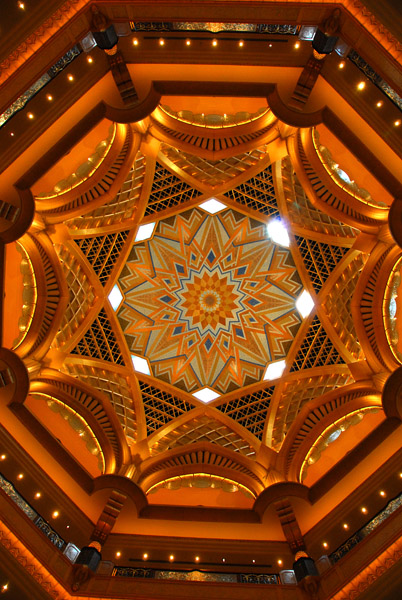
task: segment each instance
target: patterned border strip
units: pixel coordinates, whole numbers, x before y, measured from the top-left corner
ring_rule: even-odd
[[[348,55],[348,59],[350,59],[368,79],[374,83],[401,111],[402,109],[402,99],[396,91],[386,82],[374,70],[355,50],[351,49]]]
[[[290,35],[296,35],[298,31],[298,25],[274,24],[257,24],[235,23],[228,23],[206,22],[202,23],[184,22],[135,22],[131,21],[130,25],[132,32],[185,32],[204,31],[214,33],[224,32],[229,33],[255,33],[260,34],[265,33],[269,34]]]
[[[113,569],[112,576],[123,577],[129,577],[165,580],[198,581],[228,583],[245,583],[269,585],[275,585],[280,583],[278,575],[265,573],[254,573],[250,574],[240,573],[229,573],[201,571],[195,570],[189,571],[181,570],[163,570],[147,568],[127,567],[120,566]]]
[[[371,520],[346,541],[346,542],[329,555],[330,560],[334,564],[344,556],[355,546],[374,530],[396,510],[402,505],[402,493],[387,504],[385,508],[381,511]]]
[[[82,51],[77,44],[60,59],[43,75],[33,84],[9,107],[0,115],[0,128],[17,112],[25,107],[28,101],[32,99],[42,88],[75,59]]]

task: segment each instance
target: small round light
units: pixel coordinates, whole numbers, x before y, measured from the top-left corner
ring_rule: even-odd
[[[32,120],[34,117],[33,113],[28,113],[28,118]]]
[[[14,137],[15,133],[14,135],[14,132],[11,132],[10,135],[12,137]],[[3,456],[5,456],[4,454]],[[2,460],[4,460],[3,458]]]
[[[271,44],[270,42],[269,47],[272,48],[273,44],[272,46],[272,42]]]
[[[190,46],[191,45],[191,41],[188,37],[185,42],[187,46]]]
[[[278,559],[277,563],[280,567],[281,566],[283,565],[283,561],[280,559]]]
[[[9,584],[7,583],[5,584],[3,584],[1,588],[2,593],[4,593],[8,590]]]
[[[67,524],[66,529],[69,529],[70,527],[70,525],[68,525]]]
[[[217,39],[215,37],[212,41],[212,46],[216,47],[218,43]]]
[[[346,522],[345,524],[344,522],[343,527],[345,530],[349,529],[349,526]]]
[[[399,472],[399,477],[402,478],[402,471],[400,474]]]
[[[400,120],[396,120],[394,123],[394,126],[398,126],[396,127],[400,126],[401,122]]]
[[[339,69],[343,69],[345,65],[346,64],[342,61],[338,64],[338,67]]]
[[[70,82],[72,82],[74,80],[74,76],[70,74],[67,76],[67,77]]]
[[[380,496],[384,497],[386,496],[386,492],[382,490],[379,492]]]
[[[133,45],[136,46],[140,43],[139,42],[138,38],[133,38]]]
[[[18,7],[22,10],[26,9],[25,8],[25,4],[21,1],[18,2]]]
[[[361,510],[361,512],[365,514],[367,513],[367,509],[366,507],[362,507]]]
[[[121,552],[119,551],[117,551],[115,555],[117,559],[118,558],[121,557]]]
[[[47,96],[46,96],[48,101],[52,101],[53,100],[53,96],[51,94],[47,94]]]
[[[381,108],[383,105],[383,101],[379,101],[376,103],[376,107],[378,108]]]
[[[224,558],[222,558],[222,562],[226,562],[226,559]]]
[[[360,92],[361,91],[365,88],[366,84],[364,81],[362,81],[358,83],[357,88]]]
[[[198,556],[196,556],[195,559],[196,562],[199,562],[200,561],[200,557]]]
[[[19,473],[17,476],[17,479],[21,480],[22,478],[23,480],[24,475],[23,473]]]
[[[169,561],[171,562],[174,561],[174,555],[170,555],[169,557]]]
[[[299,49],[300,47],[300,42],[296,42],[294,45],[295,50],[296,49]]]
[[[148,558],[148,553],[144,553],[142,557],[144,559],[142,560],[147,560]]]
[[[2,454],[0,457],[0,461],[1,459],[2,461],[6,459],[6,454]],[[10,135],[14,135],[12,132]]]
[[[57,518],[59,515],[59,511],[55,510],[52,514],[53,519],[54,518]]]
[[[92,62],[93,64],[93,58],[90,56],[87,57],[87,62],[91,64]]]
[[[324,548],[328,548],[328,543],[327,542],[323,542],[323,544],[322,544]]]
[[[39,499],[41,496],[41,492],[36,492],[35,497],[37,499]]]
[[[243,47],[244,45],[244,41],[243,40],[239,40],[239,47]]]
[[[253,558],[252,563],[255,564],[256,560],[255,562],[255,558],[254,560]]]
[[[162,38],[160,38],[159,41],[159,45],[162,46],[165,44],[165,40]]]

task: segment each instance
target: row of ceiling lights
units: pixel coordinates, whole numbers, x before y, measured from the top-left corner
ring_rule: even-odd
[[[218,46],[218,42],[217,38],[212,38],[211,43],[212,47],[216,48]],[[184,41],[187,47],[191,46],[193,40],[187,37]],[[245,41],[241,38],[237,43],[238,47],[243,48],[245,45]],[[161,37],[158,41],[160,46],[165,46],[166,42],[165,38]],[[139,46],[140,42],[138,38],[134,37],[132,42],[134,46]],[[293,46],[295,49],[299,49],[301,45],[299,41],[296,41]],[[272,48],[273,47],[273,43],[269,42],[267,47]]]
[[[175,556],[176,555],[170,554],[168,558],[169,562],[174,562],[175,560]],[[147,553],[143,553],[142,558],[142,560],[147,561],[149,558],[149,554]],[[122,553],[121,551],[117,551],[114,556],[118,559],[122,557]],[[194,558],[194,562],[199,563],[200,563],[201,559],[197,554]],[[278,566],[282,566],[283,564],[283,560],[278,558],[277,562]],[[256,565],[256,560],[252,559],[251,563]],[[226,563],[226,558],[222,558],[222,563]],[[159,562],[159,560],[155,559],[155,562]]]

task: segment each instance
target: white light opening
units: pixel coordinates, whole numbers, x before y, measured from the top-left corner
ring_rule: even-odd
[[[295,306],[302,318],[306,317],[310,314],[314,307],[314,302],[310,294],[304,289],[299,297],[296,301]]]
[[[117,311],[123,299],[123,296],[117,284],[115,284],[108,296],[109,301],[114,311]]]
[[[156,223],[157,222],[154,222],[139,226],[136,236],[134,241],[136,242],[145,240],[151,238],[153,234]]]
[[[144,358],[139,356],[131,355],[133,366],[135,371],[143,374],[150,375],[151,375],[151,373],[148,361]]]
[[[272,241],[277,244],[287,247],[289,247],[290,243],[289,236],[286,227],[280,219],[273,219],[268,223],[267,228],[268,234]]]
[[[227,208],[227,206],[215,198],[212,198],[201,204],[198,206],[211,214],[214,214],[226,208]]]
[[[211,389],[207,387],[205,387],[192,394],[194,396],[199,400],[205,403],[208,403],[214,400],[220,396],[220,394]]]
[[[266,380],[273,380],[279,378],[282,374],[286,366],[286,364],[285,360],[281,360],[281,361],[274,362],[269,364],[265,372],[263,379]]]

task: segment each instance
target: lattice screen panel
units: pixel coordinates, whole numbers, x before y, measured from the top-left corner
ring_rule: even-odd
[[[359,234],[359,230],[351,227],[331,217],[312,205],[293,170],[289,157],[286,157],[282,163],[282,180],[289,213],[292,223],[299,225],[306,229],[317,232],[335,236],[355,238]]]
[[[154,179],[147,206],[145,211],[145,215],[153,214],[174,206],[181,204],[199,196],[200,192],[196,191],[186,183],[182,181],[176,176],[162,166],[157,161],[155,172]]]
[[[201,442],[206,442],[216,444],[225,448],[242,454],[251,458],[255,458],[255,450],[237,433],[218,421],[205,415],[203,415],[185,423],[175,430],[171,432],[159,441],[152,449],[152,454],[157,454],[179,446]]]
[[[289,382],[284,385],[281,396],[287,400],[280,403],[276,416],[273,429],[272,440],[273,447],[276,448],[280,445],[293,422],[305,404],[310,401],[336,388],[352,383],[352,379],[349,372],[346,369],[344,373],[335,373],[324,375],[319,375],[308,378],[304,378]]]
[[[161,390],[141,381],[139,383],[141,391],[147,427],[147,433],[149,435],[175,418],[194,408],[191,404],[178,398],[167,392]]]
[[[212,187],[224,184],[245,171],[259,162],[266,154],[264,147],[240,154],[239,155],[218,160],[209,160],[177,149],[167,144],[162,144],[161,149],[162,153],[170,159],[176,166],[189,175],[201,182]]]
[[[295,236],[297,244],[315,291],[319,293],[323,285],[332,271],[350,248],[341,247],[322,243],[299,236]]]
[[[361,272],[367,259],[366,255],[360,254],[348,265],[326,297],[324,306],[327,313],[330,317],[335,329],[341,340],[349,351],[351,352],[356,360],[363,359],[363,354],[357,336],[351,310],[351,303],[358,279]]]
[[[98,315],[88,330],[71,353],[103,360],[120,365],[124,365],[124,361],[120,349],[105,311],[101,309]]]
[[[316,316],[313,321],[305,336],[292,366],[291,371],[311,368],[320,366],[338,364],[344,362],[333,344],[317,316]]]
[[[273,393],[275,387],[269,387],[241,397],[216,407],[219,410],[229,416],[247,429],[259,439],[262,440],[262,437],[267,413]]]
[[[58,254],[68,288],[69,296],[69,301],[63,315],[60,328],[53,343],[54,347],[59,347],[63,345],[70,339],[94,304],[96,299],[94,290],[80,264],[64,245],[60,245],[55,248]]]
[[[225,193],[225,196],[239,203],[268,216],[279,216],[279,212],[277,204],[271,166],[262,171],[256,176],[250,179],[246,182],[231,190]]]
[[[98,277],[101,284],[105,285],[110,275],[128,237],[129,231],[123,231],[103,236],[89,237],[75,240],[77,244],[88,260]]]
[[[129,442],[136,440],[137,428],[134,406],[131,395],[131,391],[126,378],[119,374],[109,370],[99,369],[95,367],[87,365],[74,363],[64,363],[63,370],[69,374],[92,386],[108,397],[117,415]]]
[[[133,165],[129,172],[125,181],[116,196],[109,202],[85,215],[67,221],[67,225],[71,230],[84,229],[92,229],[99,228],[129,220],[133,217],[141,192],[145,174],[145,158],[141,152],[138,152]]]

